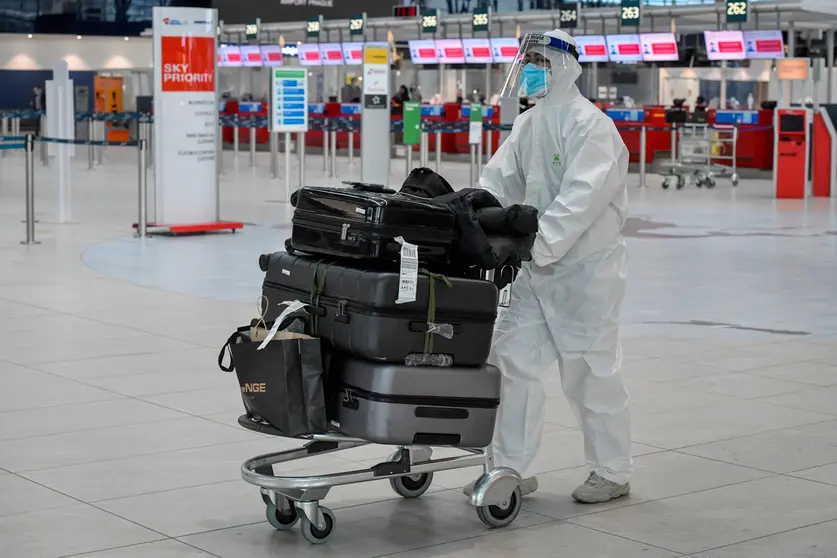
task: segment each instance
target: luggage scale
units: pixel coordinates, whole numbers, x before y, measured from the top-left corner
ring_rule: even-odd
[[[304,436],[299,438],[310,441],[300,448],[256,456],[244,462],[240,468],[243,480],[260,488],[268,522],[277,530],[289,530],[299,522],[303,536],[311,544],[325,543],[334,532],[336,521],[334,512],[320,504],[332,487],[388,479],[393,490],[404,498],[419,498],[431,486],[434,472],[478,466],[483,466],[483,473],[476,482],[469,500],[481,521],[489,527],[500,528],[512,524],[522,508],[521,475],[513,469],[495,466],[492,448],[458,448],[467,455],[432,459],[432,448],[427,446],[397,446],[388,459],[369,468],[314,476],[274,476],[273,465],[368,445],[372,442],[334,432]],[[237,421],[243,427],[259,433],[284,437],[279,430],[242,414]],[[507,306],[509,292],[500,295],[500,306]],[[494,281],[493,272],[488,272],[483,278]]]

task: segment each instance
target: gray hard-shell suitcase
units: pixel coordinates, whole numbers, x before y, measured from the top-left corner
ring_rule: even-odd
[[[267,301],[265,321],[275,320],[281,311],[280,302],[298,300],[311,304],[313,317],[309,322],[309,333],[328,341],[334,348],[368,360],[403,363],[408,355],[426,353],[450,355],[454,366],[472,366],[485,364],[489,355],[497,311],[498,291],[493,283],[485,280],[456,277],[434,279],[435,324],[450,324],[453,332],[452,339],[428,332],[431,278],[419,273],[416,302],[396,304],[399,290],[399,273],[346,265],[340,262],[329,262],[306,256],[276,253],[260,258],[260,266],[266,273],[262,292]]]
[[[487,364],[479,367],[411,367],[399,364],[376,363],[335,355],[329,373],[333,379],[332,422],[343,434],[381,444],[445,446],[480,448],[488,446],[492,441],[501,388],[501,372],[495,367]]]

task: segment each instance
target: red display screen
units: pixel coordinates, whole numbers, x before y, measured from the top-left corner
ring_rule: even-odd
[[[414,5],[410,6],[393,6],[393,17],[402,18],[414,18],[418,16],[418,7]]]

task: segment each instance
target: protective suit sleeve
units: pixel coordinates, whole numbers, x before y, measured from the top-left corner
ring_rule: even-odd
[[[541,267],[555,263],[568,253],[581,236],[599,217],[618,193],[626,178],[628,162],[626,150],[623,143],[609,128],[607,123],[596,120],[587,132],[582,131],[573,133],[563,155],[568,163],[558,195],[543,213],[539,221],[539,230],[533,250],[533,259],[536,266]]]
[[[520,157],[518,151],[519,121],[515,121],[512,132],[508,138],[501,145],[485,166],[479,180],[480,188],[488,191],[494,195],[504,207],[517,203],[523,203],[525,196],[525,179],[520,163]]]

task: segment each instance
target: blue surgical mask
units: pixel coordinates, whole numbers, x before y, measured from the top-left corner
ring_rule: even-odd
[[[547,74],[549,70],[529,62],[523,69],[520,78],[520,91],[525,96],[537,96],[546,90],[547,86]]]

